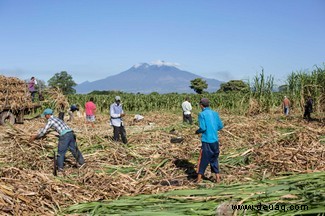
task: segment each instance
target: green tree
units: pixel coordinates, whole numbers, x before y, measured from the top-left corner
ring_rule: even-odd
[[[73,94],[77,92],[76,91],[73,87],[77,85],[74,81],[71,75],[70,75],[65,71],[61,71],[60,73],[56,73],[53,77],[48,80],[48,83],[49,87],[56,87],[60,88],[65,95],[69,94]]]
[[[46,83],[44,80],[37,80],[36,90],[40,92],[47,88]]]
[[[190,81],[191,85],[189,87],[195,91],[196,93],[201,94],[203,93],[204,89],[207,89],[208,87],[208,83],[207,85],[206,81],[201,78],[197,78],[195,79]]]
[[[249,84],[248,84],[241,80],[231,80],[231,81],[224,83],[221,84],[219,89],[218,92],[249,92]]]

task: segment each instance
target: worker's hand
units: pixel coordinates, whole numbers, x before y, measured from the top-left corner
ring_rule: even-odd
[[[29,140],[31,142],[35,140],[37,135],[32,135]]]
[[[125,115],[123,112],[121,115],[120,113],[120,117],[124,117]]]

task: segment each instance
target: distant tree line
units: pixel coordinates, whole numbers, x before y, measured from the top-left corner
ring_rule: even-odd
[[[316,109],[320,110],[323,104],[325,104],[325,64],[323,67],[315,66],[314,70],[310,72],[302,71],[292,72],[288,77],[285,84],[278,87],[278,91],[284,94],[295,101],[302,108],[306,97],[312,97],[315,101]],[[265,76],[263,68],[262,72],[254,77],[251,83],[248,83],[241,80],[231,80],[220,85],[220,89],[215,93],[239,93],[246,94],[246,97],[253,98],[262,106],[267,110],[274,104],[274,96],[275,88],[273,76]],[[56,73],[53,77],[48,80],[48,87],[57,87],[61,89],[65,95],[75,94],[76,90],[73,88],[77,85],[70,74],[65,71],[61,71],[60,73]],[[201,78],[198,78],[191,80],[189,88],[193,89],[198,94],[206,94],[206,90],[208,86],[207,82]],[[123,92],[110,90],[104,91],[95,90],[89,94],[98,95],[125,94]],[[45,88],[45,82],[39,82],[38,87],[41,89]],[[156,92],[153,92],[149,95],[160,95]]]

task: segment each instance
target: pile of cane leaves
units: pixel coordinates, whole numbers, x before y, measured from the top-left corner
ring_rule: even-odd
[[[262,181],[256,181],[249,184],[244,184],[218,185],[211,188],[206,184],[199,185],[201,188],[189,190],[176,190],[160,194],[146,195],[142,195],[131,197],[121,197],[120,199],[104,202],[93,202],[74,205],[64,210],[62,213],[86,213],[92,215],[192,215],[229,215],[233,214],[244,215],[256,214],[263,215],[274,215],[313,214],[315,215],[324,213],[325,199],[325,172],[315,172],[306,174],[294,175]],[[233,205],[240,205],[244,208],[254,204],[255,210],[250,209],[246,210],[233,210]]]

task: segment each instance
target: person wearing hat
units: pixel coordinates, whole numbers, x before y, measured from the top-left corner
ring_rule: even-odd
[[[115,101],[114,103],[110,105],[110,123],[113,127],[113,137],[114,141],[118,141],[120,140],[120,136],[121,134],[122,142],[125,144],[127,144],[126,132],[124,127],[122,117],[126,116],[125,115],[122,107],[120,95],[115,97]]]
[[[41,129],[39,133],[30,137],[30,141],[34,141],[36,139],[43,137],[50,128],[52,128],[59,134],[58,147],[57,163],[58,169],[59,172],[63,172],[64,164],[64,160],[67,150],[70,150],[72,154],[78,162],[78,166],[81,167],[85,162],[82,154],[77,147],[76,143],[76,139],[73,131],[65,122],[58,118],[53,116],[53,110],[48,108],[43,111],[42,117],[44,117],[47,119],[47,123],[43,129]]]
[[[198,175],[197,180],[198,183],[201,182],[208,164],[210,164],[212,174],[215,173],[215,178],[216,182],[220,182],[219,167],[218,161],[219,153],[218,131],[223,128],[223,124],[220,118],[218,113],[210,109],[209,104],[209,100],[206,98],[202,98],[199,103],[202,110],[203,111],[198,114],[199,128],[195,133],[198,134],[202,134],[201,139],[202,144],[200,152],[199,160],[197,170]]]
[[[183,115],[183,122],[189,122],[187,123],[192,124],[192,118],[191,113],[192,107],[190,102],[189,101],[189,97],[186,97],[185,101],[182,103]]]
[[[71,105],[69,110],[68,111],[69,117],[68,121],[73,121],[74,117],[74,113],[75,111],[79,111],[79,105],[72,104],[74,105]]]
[[[283,105],[283,109],[284,115],[287,115],[285,116],[289,115],[290,101],[287,97],[288,96],[284,96]]]

